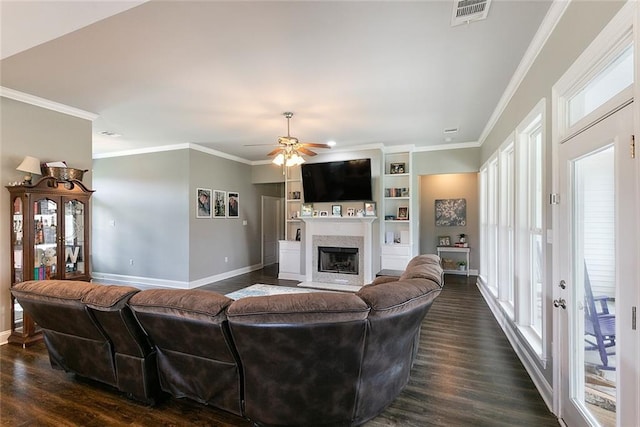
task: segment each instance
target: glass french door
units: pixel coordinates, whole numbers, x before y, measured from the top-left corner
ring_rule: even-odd
[[[637,332],[632,330],[631,312],[638,297],[637,270],[637,203],[635,168],[636,160],[631,157],[629,148],[633,130],[633,103],[563,143],[559,149],[559,172],[560,198],[558,246],[560,282],[554,284],[554,304],[560,332],[560,415],[568,426],[616,426],[637,425],[638,377]]]

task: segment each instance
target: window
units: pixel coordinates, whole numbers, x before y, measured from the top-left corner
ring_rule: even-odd
[[[531,347],[540,357],[544,364],[546,352],[544,336],[545,332],[545,272],[544,265],[545,243],[544,235],[545,225],[544,168],[545,148],[545,99],[538,104],[495,154],[480,169],[480,245],[482,257],[480,265],[481,283],[495,298],[504,312],[513,320]]]
[[[586,116],[633,83],[633,46],[629,45],[602,70],[583,88],[576,94],[568,100],[569,126],[575,125],[578,121]]]

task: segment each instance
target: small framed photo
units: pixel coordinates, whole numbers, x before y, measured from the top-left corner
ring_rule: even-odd
[[[313,214],[313,204],[309,203],[303,203],[301,206],[301,215],[299,216],[306,217],[311,217]]]
[[[355,215],[355,208],[347,208],[347,216],[350,217],[354,217]]]
[[[438,246],[451,246],[451,240],[450,236],[439,236],[438,239]]]
[[[408,220],[409,218],[409,210],[408,206],[399,206],[397,211],[397,215],[396,219],[399,220]]]
[[[197,188],[196,211],[196,218],[211,218],[211,194],[212,190],[203,188]]]
[[[365,202],[364,205],[364,215],[367,216],[376,216],[376,203],[374,202]]]
[[[323,210],[319,212],[319,215],[322,217],[327,217],[329,216],[329,212],[325,210]]]
[[[405,168],[405,163],[390,163],[390,174],[404,174],[406,169]]]
[[[213,195],[213,218],[226,218],[226,191],[214,190]]]
[[[342,215],[342,205],[332,205],[332,216],[337,217],[343,216]]]
[[[297,241],[301,241],[301,230],[299,227],[296,232],[295,240]]]
[[[232,218],[235,217],[235,218],[239,217],[239,193],[235,192],[227,192],[228,209],[227,213],[228,217]]]

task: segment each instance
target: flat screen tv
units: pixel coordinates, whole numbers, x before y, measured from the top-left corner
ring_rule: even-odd
[[[301,169],[304,197],[305,203],[348,201],[367,201],[372,200],[371,169],[371,163],[370,159],[352,160],[321,163],[306,163],[301,165]]]

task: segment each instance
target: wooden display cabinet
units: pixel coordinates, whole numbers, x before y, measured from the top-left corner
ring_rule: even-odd
[[[10,193],[11,223],[11,287],[23,281],[45,279],[90,281],[90,210],[89,201],[93,191],[85,187],[80,181],[74,180],[60,182],[52,177],[46,177],[34,184],[25,184],[6,187]],[[9,343],[27,346],[42,339],[42,331],[11,296],[11,333]]]

